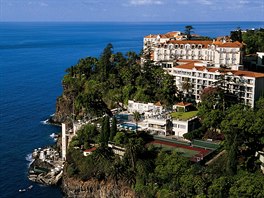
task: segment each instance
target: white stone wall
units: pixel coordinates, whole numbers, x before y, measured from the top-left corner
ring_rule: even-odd
[[[154,115],[155,114],[159,114],[161,113],[163,109],[162,106],[158,106],[153,104],[154,103],[145,103],[135,102],[131,100],[129,100],[128,103],[128,107],[127,109],[129,113],[132,113],[137,111],[138,112],[141,114],[147,112],[152,111]]]
[[[66,134],[66,124],[64,123],[62,123],[62,159],[65,160],[66,160],[66,154],[68,141],[67,140],[68,138]]]
[[[183,137],[183,133],[184,134],[188,132],[188,121],[173,120],[173,130],[175,134],[175,136],[179,137]]]

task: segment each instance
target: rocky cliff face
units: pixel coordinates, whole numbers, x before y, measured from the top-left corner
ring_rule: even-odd
[[[76,179],[70,178],[64,175],[63,178],[62,185],[62,189],[66,196],[66,197],[83,198],[136,198],[135,192],[129,187],[125,185],[120,182],[116,185],[114,181],[99,181],[95,179],[92,179],[84,182]]]
[[[66,96],[64,95],[63,95],[57,99],[56,104],[56,111],[54,115],[51,119],[50,121],[53,123],[61,123],[65,122],[65,121],[70,119],[69,117],[72,113],[72,100]]]
[[[56,101],[56,111],[54,115],[50,120],[51,123],[59,124],[65,122],[67,119],[68,121],[70,120],[70,116],[72,116],[73,112],[73,101],[74,95],[73,97],[73,92],[71,92],[69,87],[67,85],[63,84],[63,91],[62,96],[58,97]]]

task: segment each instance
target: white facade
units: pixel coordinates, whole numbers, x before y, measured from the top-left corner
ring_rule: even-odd
[[[166,136],[169,135],[174,135],[177,137],[183,137],[183,134],[187,133],[195,129],[196,129],[196,123],[200,123],[199,122],[196,116],[188,120],[180,120],[168,119],[148,118],[147,121],[147,129],[152,132],[156,132],[157,134]]]
[[[261,163],[260,167],[263,174],[264,174],[264,152],[262,151],[257,151],[255,156],[258,157]]]
[[[264,52],[257,52],[258,57],[257,58],[257,66],[262,67],[264,67]]]
[[[156,133],[160,135],[166,135],[164,136],[168,135],[169,131],[170,130],[168,126],[168,121],[170,120],[166,119],[150,118],[148,118],[147,121],[147,129],[152,132]]]
[[[115,145],[111,143],[108,143],[108,147],[111,148],[113,149],[111,150],[115,153],[114,154],[121,156],[119,157],[123,157],[125,153],[125,148]]]
[[[66,160],[66,155],[68,142],[68,138],[66,132],[66,124],[64,123],[62,123],[62,160]]]
[[[203,60],[216,67],[220,67],[222,65],[228,66],[241,65],[242,63],[242,54],[243,56],[242,49],[243,45],[238,42],[230,42],[208,41],[202,41],[188,40],[180,41],[170,40],[165,43],[161,43],[157,44],[154,48],[153,60],[156,62],[164,62],[178,60]]]
[[[168,42],[166,41],[173,40],[186,40],[187,36],[183,34],[179,31],[172,31],[174,32],[170,32],[163,34],[158,34],[154,35],[150,34],[150,35],[144,37],[143,42],[143,49],[150,48],[151,50],[155,48],[158,44]]]
[[[174,120],[172,121],[173,125],[173,131],[175,135],[175,136],[179,137],[183,137],[184,134],[189,132],[195,129],[196,125],[195,123],[199,122],[198,121],[197,117],[196,116],[188,120]]]
[[[129,113],[131,113],[136,112],[136,111],[140,113],[140,114],[148,112],[154,114],[152,115],[161,114],[163,110],[163,107],[159,105],[155,105],[154,103],[145,103],[135,102],[131,100],[128,101],[128,105],[127,109]]]
[[[223,73],[225,74],[226,78],[229,78],[226,85],[227,89],[232,93],[238,95],[244,102],[246,104],[254,108],[254,103],[261,95],[264,91],[264,74],[260,73],[252,72],[248,71],[224,69],[218,68],[214,68],[203,66],[204,64],[200,62],[188,62],[190,63],[180,65],[172,68],[166,68],[169,74],[173,75],[175,77],[176,85],[180,90],[187,92],[195,97],[196,102],[200,102],[200,95],[205,87],[214,87],[215,85],[214,83],[220,79]],[[188,83],[191,88],[188,90],[183,90],[183,82]]]

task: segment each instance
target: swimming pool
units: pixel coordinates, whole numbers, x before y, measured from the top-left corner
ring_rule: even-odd
[[[137,130],[135,129],[140,127],[138,126],[137,128],[136,124],[128,123],[123,123],[119,125],[123,128],[124,128],[132,130]]]
[[[128,121],[129,119],[129,115],[127,114],[116,114],[115,116],[117,120],[122,121]]]

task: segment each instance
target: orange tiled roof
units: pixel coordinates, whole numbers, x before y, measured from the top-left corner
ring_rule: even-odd
[[[162,106],[161,102],[159,101],[154,104],[156,106]]]
[[[151,34],[144,37],[145,38],[156,38],[157,36],[158,35],[153,35]]]
[[[184,106],[184,107],[192,105],[192,103],[184,102],[180,102],[175,105],[177,106]]]
[[[258,78],[264,77],[264,73],[253,72],[249,71],[237,70],[231,70],[232,73],[237,76],[244,76]]]
[[[96,147],[91,147],[93,148],[87,149],[83,152],[92,152],[96,150]]]
[[[224,43],[219,41],[216,41],[212,43],[220,47],[228,47],[239,48],[243,47],[243,44],[237,41],[235,42],[226,42]]]
[[[171,40],[166,43],[168,44],[179,44],[177,45],[184,44],[193,44],[197,45],[201,44],[203,48],[207,48],[208,46],[208,45],[212,44],[212,41],[207,41],[206,39],[206,41],[190,40]]]
[[[264,73],[253,72],[249,71],[239,70],[234,70],[218,68],[214,68],[202,66],[195,66],[195,62],[191,62],[189,63],[177,66],[175,67],[178,68],[183,69],[187,69],[192,70],[194,68],[199,71],[203,71],[205,69],[209,71],[207,72],[215,72],[221,70],[224,72],[231,72],[233,75],[238,76],[244,76],[249,77],[260,78],[264,77]]]

